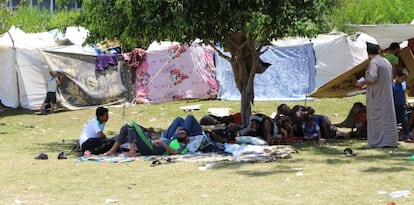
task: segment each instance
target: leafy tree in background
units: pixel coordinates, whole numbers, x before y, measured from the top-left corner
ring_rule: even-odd
[[[77,20],[80,13],[79,11],[72,10],[68,10],[65,6],[68,2],[72,3],[72,0],[58,0],[56,4],[61,4],[63,5],[62,9],[59,9],[53,14],[50,13],[49,9],[40,8],[36,6],[30,7],[29,2],[27,1],[22,1],[16,8],[12,9],[8,8],[8,0],[0,0],[0,33],[6,32],[10,27],[14,25],[18,27],[26,32],[41,32],[51,30],[57,28],[64,31],[66,27],[76,25],[75,20]]]
[[[414,18],[414,0],[344,0],[340,3],[343,5],[333,11],[332,20],[337,29],[341,31],[350,33],[355,31],[354,29],[346,26],[348,24],[407,24],[411,22]]]
[[[5,19],[6,19],[8,15],[7,12],[7,0],[0,0],[0,33],[3,33],[5,26],[6,28],[6,23]]]
[[[220,51],[216,51],[231,63],[237,87],[241,94],[241,110],[242,120],[246,124],[251,112],[251,105],[254,101],[253,81],[256,73],[263,73],[268,65],[261,61],[259,57],[262,51],[262,47],[275,38],[295,35],[302,36],[314,36],[319,33],[328,32],[331,28],[327,25],[329,13],[337,4],[337,0],[243,0],[146,0],[132,1],[126,0],[104,1],[83,1],[83,6],[80,24],[91,31],[88,41],[95,42],[109,38],[118,38],[128,50],[137,47],[145,47],[154,41],[177,41],[183,43],[190,43],[197,39],[201,39],[203,43],[213,45],[218,42],[232,57],[224,56]]]

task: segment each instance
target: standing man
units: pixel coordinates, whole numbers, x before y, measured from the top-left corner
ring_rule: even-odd
[[[388,148],[397,146],[398,138],[397,124],[394,106],[394,103],[392,87],[393,78],[392,71],[392,67],[388,60],[379,55],[379,46],[374,44],[367,43],[367,49],[368,57],[370,61],[366,72],[364,81],[358,82],[355,86],[362,87],[366,86],[366,93],[367,129],[368,147],[373,148]]]

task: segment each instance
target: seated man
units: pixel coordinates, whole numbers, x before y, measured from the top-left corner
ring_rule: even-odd
[[[98,107],[96,110],[96,118],[90,120],[84,127],[80,135],[79,142],[82,152],[85,156],[89,156],[93,154],[102,154],[110,149],[114,142],[113,140],[107,138],[103,131],[107,122],[109,118],[108,113],[108,109],[103,107]]]
[[[105,156],[110,155],[114,155],[117,151],[121,144],[128,143],[129,145],[129,151],[123,156],[132,157],[136,157],[138,152],[142,155],[156,155],[169,154],[173,155],[178,154],[185,154],[188,150],[186,146],[189,141],[189,133],[186,129],[182,128],[177,129],[176,137],[169,139],[152,141],[150,137],[145,132],[143,127],[139,125],[135,122],[130,122],[122,127],[118,136],[115,137],[115,143],[109,151],[104,154]]]

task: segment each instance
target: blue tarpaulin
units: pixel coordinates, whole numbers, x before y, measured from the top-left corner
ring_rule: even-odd
[[[299,45],[282,47],[272,46],[268,46],[267,51],[260,56],[263,61],[272,65],[262,74],[256,74],[254,81],[255,101],[289,100],[302,100],[315,89],[316,59],[313,48],[313,43]],[[230,63],[216,54],[215,58],[216,68],[216,78],[219,84],[219,92],[217,98],[224,100],[240,100],[240,93],[236,86],[233,75],[233,72]]]

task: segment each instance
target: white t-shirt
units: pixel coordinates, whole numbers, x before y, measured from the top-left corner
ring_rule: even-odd
[[[56,79],[55,77],[50,77],[48,80],[47,92],[56,92],[57,88],[57,84]]]
[[[79,144],[81,145],[90,138],[99,138],[98,133],[104,130],[105,126],[106,123],[101,123],[95,118],[93,119],[91,119],[84,127],[80,135]]]

